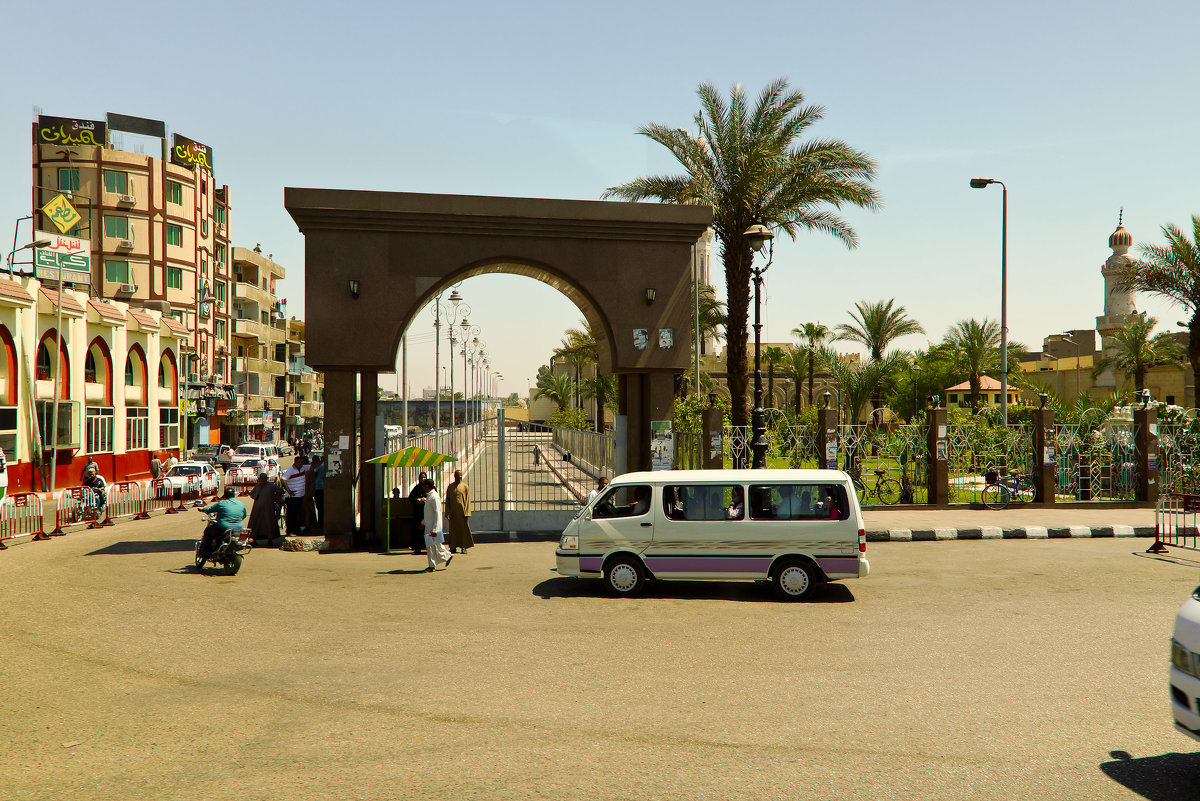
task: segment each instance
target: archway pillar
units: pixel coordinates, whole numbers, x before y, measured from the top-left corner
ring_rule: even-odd
[[[360,374],[361,420],[361,469],[360,484],[360,528],[362,542],[355,544],[362,545],[366,540],[373,539],[376,526],[377,495],[383,489],[377,483],[377,478],[380,468],[373,464],[366,464],[367,460],[376,457],[377,428],[378,372],[364,372]]]
[[[628,452],[628,472],[650,470],[652,465],[651,444],[651,423],[655,421],[673,421],[675,372],[653,372],[626,373],[619,376],[622,395],[620,409],[627,419],[626,437]]]
[[[355,420],[356,404],[356,372],[326,369],[325,374],[325,410],[323,428],[326,456],[324,531],[328,550],[349,550],[352,544],[355,521],[354,491],[355,487],[355,468],[357,464]]]

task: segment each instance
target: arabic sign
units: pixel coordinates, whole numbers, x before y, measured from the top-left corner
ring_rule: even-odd
[[[58,194],[42,208],[43,212],[61,232],[65,233],[79,223],[82,218],[73,206],[62,194]]]
[[[35,241],[50,240],[50,246],[35,248],[35,273],[37,278],[77,283],[91,283],[91,261],[89,240],[38,231],[35,234]]]
[[[196,165],[212,170],[213,166],[212,153],[209,147],[177,134],[173,134],[173,142],[170,159],[172,163],[187,167],[192,167]]]
[[[45,116],[39,115],[35,135],[35,143],[42,144],[84,145],[103,146],[106,142],[106,126],[104,122]]]

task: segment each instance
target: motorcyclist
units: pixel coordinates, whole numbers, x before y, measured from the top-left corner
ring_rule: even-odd
[[[201,545],[201,554],[206,558],[211,556],[213,549],[221,540],[228,530],[241,528],[242,521],[247,517],[246,506],[236,499],[236,491],[234,487],[230,486],[225,488],[222,499],[200,509],[202,513],[213,515],[213,520],[205,528]]]

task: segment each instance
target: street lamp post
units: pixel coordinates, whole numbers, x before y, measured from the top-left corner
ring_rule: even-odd
[[[469,422],[470,396],[468,386],[469,376],[467,366],[467,356],[468,346],[472,338],[478,340],[479,326],[471,325],[465,315],[459,326],[461,333],[460,338],[462,345],[461,353],[463,357],[464,407],[464,422]]]
[[[1001,299],[1001,409],[1002,425],[1007,426],[1007,414],[1008,402],[1007,389],[1008,385],[1007,372],[1007,304],[1006,300],[1007,266],[1006,260],[1007,250],[1007,186],[1001,181],[989,178],[971,178],[969,187],[980,189],[994,183],[1001,185],[1002,189],[1002,276]]]
[[[765,413],[762,406],[763,398],[761,367],[761,287],[763,275],[773,261],[773,233],[765,225],[753,224],[743,234],[751,248],[761,255],[769,248],[767,261],[765,265],[757,269],[753,267],[753,253],[751,253],[751,272],[754,285],[754,361],[755,371],[754,394],[754,407],[752,413],[752,469],[764,469],[767,446],[765,424]]]
[[[918,382],[921,366],[914,361],[912,366],[913,376],[913,384],[914,410],[912,419],[914,423],[918,412]]]

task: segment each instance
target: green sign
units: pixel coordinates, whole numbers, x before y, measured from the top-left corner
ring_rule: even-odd
[[[35,241],[49,240],[48,246],[35,248],[35,274],[37,278],[45,280],[63,281],[71,283],[91,283],[91,257],[89,240],[37,231],[35,235]]]

